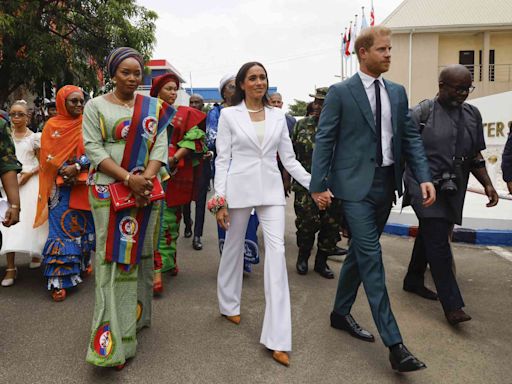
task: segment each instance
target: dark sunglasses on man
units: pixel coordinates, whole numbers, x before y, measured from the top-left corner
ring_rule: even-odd
[[[473,92],[475,90],[475,86],[472,85],[468,87],[460,86],[462,87],[456,87],[453,85],[446,82],[442,82],[442,84],[446,85],[455,90],[456,93],[461,94],[468,93],[468,94]]]

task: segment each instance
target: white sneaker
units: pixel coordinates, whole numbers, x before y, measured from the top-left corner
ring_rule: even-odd
[[[17,276],[17,268],[6,269],[6,272],[15,271],[15,275],[14,278],[4,278],[1,283],[1,286],[4,287],[8,287],[14,285],[15,280]]]

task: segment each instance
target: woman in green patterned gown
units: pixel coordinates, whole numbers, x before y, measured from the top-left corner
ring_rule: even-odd
[[[83,120],[84,142],[87,155],[91,162],[90,187],[89,196],[96,229],[95,288],[95,306],[91,333],[86,360],[93,365],[123,369],[127,359],[134,357],[137,343],[135,331],[150,325],[153,271],[153,238],[158,211],[157,204],[152,204],[148,197],[153,187],[153,180],[167,160],[167,134],[165,129],[172,116],[162,116],[162,109],[173,109],[155,98],[135,95],[135,91],[142,81],[144,62],[140,54],[131,48],[122,47],[114,50],[108,57],[108,71],[115,85],[114,92],[94,98],[86,105]],[[136,128],[137,135],[148,138],[148,148],[142,173],[133,173],[133,169],[126,169],[121,166],[130,152],[139,151],[140,146],[129,147],[130,137]],[[115,212],[111,207],[109,185],[115,182],[124,182],[136,200],[136,208]],[[128,247],[128,243],[137,243],[143,246],[133,245],[132,252],[136,252],[136,262],[126,262],[120,254],[108,251],[112,246],[112,234],[120,232],[120,240],[113,247]],[[127,212],[118,225],[108,225],[117,222],[120,212]],[[142,109],[144,105],[157,105],[156,109],[146,111]],[[166,119],[163,130],[155,128],[157,120],[159,128],[162,119]],[[145,222],[137,222],[140,213],[145,215]]]

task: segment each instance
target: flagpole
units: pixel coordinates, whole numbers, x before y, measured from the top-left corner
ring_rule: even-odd
[[[349,53],[348,56],[346,54],[347,63],[347,77],[350,77],[352,74],[352,63],[350,51],[350,47],[352,43],[352,37],[353,33],[352,26],[352,21],[350,21],[349,31],[349,35],[350,39],[348,42],[348,47],[347,45],[346,53],[348,52]]]
[[[355,72],[354,69],[355,66],[354,61],[354,49],[356,45],[357,33],[357,13],[354,17],[354,34],[353,32],[352,37],[354,40],[354,44],[352,44],[352,48],[350,51],[350,65],[352,74],[353,76]]]

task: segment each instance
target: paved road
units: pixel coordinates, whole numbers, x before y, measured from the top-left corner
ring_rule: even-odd
[[[153,326],[140,333],[137,357],[121,372],[90,366],[84,361],[94,301],[93,280],[86,281],[63,303],[52,303],[39,271],[27,270],[28,258],[19,257],[20,276],[13,288],[0,288],[0,383],[262,383],[405,383],[409,384],[456,383],[512,383],[512,304],[512,263],[483,248],[460,245],[454,246],[459,281],[469,313],[475,319],[457,329],[450,327],[444,319],[439,303],[423,300],[401,290],[401,283],[412,247],[412,240],[385,236],[383,240],[388,287],[393,309],[408,347],[429,365],[427,370],[407,375],[394,374],[390,369],[386,349],[379,340],[373,344],[361,342],[342,332],[329,327],[329,317],[337,280],[326,280],[313,273],[299,277],[294,269],[296,251],[293,222],[293,210],[290,205],[287,210],[287,255],[293,314],[293,349],[290,368],[282,367],[272,360],[269,352],[258,343],[264,308],[262,264],[256,266],[255,271],[244,279],[242,322],[238,327],[221,318],[218,313],[215,281],[218,262],[213,219],[208,217],[205,240],[206,249],[200,252],[193,251],[189,239],[180,239],[180,274],[176,277],[165,276],[165,296],[154,301]],[[359,322],[376,333],[363,289],[352,311]],[[337,272],[341,264],[330,262]]]

